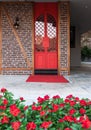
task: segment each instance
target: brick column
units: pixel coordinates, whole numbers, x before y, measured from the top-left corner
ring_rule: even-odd
[[[60,64],[61,74],[66,75],[64,74],[68,75],[70,70],[70,24],[69,9],[69,2],[61,2],[60,5]]]

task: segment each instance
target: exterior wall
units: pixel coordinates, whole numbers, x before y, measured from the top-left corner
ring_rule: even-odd
[[[2,34],[2,39],[0,44],[2,51],[0,51],[0,55],[1,63],[0,61],[1,74],[13,74],[11,75],[20,74],[30,74],[34,71],[32,71],[33,67],[33,60],[34,62],[33,55],[34,55],[33,51],[33,20],[33,8],[32,3],[22,3],[21,1],[21,4],[17,3],[10,3],[4,4],[1,6],[5,8],[0,12],[2,13],[1,18],[1,25],[2,29],[0,34],[0,38]],[[70,71],[70,30],[70,25],[69,6],[69,2],[60,2],[59,7],[59,13],[60,11],[59,18],[59,22],[58,41],[59,42],[58,49],[59,49],[58,54],[58,65],[59,73],[68,75]],[[13,25],[17,16],[19,17],[20,26],[18,30],[14,29]]]
[[[79,31],[76,27],[75,40],[76,38],[75,43],[75,48],[71,48],[71,67],[79,67],[81,64],[81,53],[80,40],[80,36]]]
[[[30,3],[23,4],[13,3],[8,4],[4,4],[3,6],[8,13],[13,23],[15,22],[15,19],[18,15],[19,19],[19,23],[20,25],[19,29],[15,30],[18,35],[18,39],[19,37],[21,44],[22,42],[22,45],[20,48],[19,41],[16,37],[14,33],[12,32],[14,31],[11,26],[9,22],[5,12],[3,8],[2,13],[2,65],[3,71],[2,69],[2,74],[30,74],[32,70],[28,69],[29,67],[27,64],[26,60],[22,52],[22,46],[25,52],[30,63],[32,64],[32,4]],[[29,66],[31,67],[33,66]]]
[[[70,22],[69,9],[69,3],[67,2],[61,2],[60,5],[60,62],[61,74],[64,74],[62,75],[66,74],[66,75],[70,73],[69,70],[70,72],[70,62],[69,64],[70,60],[70,35],[69,37],[70,33],[70,29],[69,31],[70,26]]]

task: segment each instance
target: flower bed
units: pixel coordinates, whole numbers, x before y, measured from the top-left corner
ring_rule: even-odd
[[[91,101],[88,99],[80,99],[71,95],[67,96],[64,100],[62,97],[61,99],[59,95],[54,96],[51,98],[47,95],[42,98],[43,97],[38,97],[37,101],[39,102],[35,103],[34,103],[28,106],[25,106],[23,102],[24,102],[23,96],[18,99],[14,99],[12,93],[7,91],[4,87],[0,91],[0,130],[91,130]]]

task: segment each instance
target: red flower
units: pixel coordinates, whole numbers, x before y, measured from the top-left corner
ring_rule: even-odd
[[[44,99],[40,97],[37,98],[38,102],[39,103],[43,103],[44,101]]]
[[[22,97],[20,97],[20,100],[23,101],[25,99]]]
[[[41,128],[47,128],[53,123],[50,121],[46,122],[48,121],[46,121],[41,124]]]
[[[41,111],[40,114],[40,116],[44,116],[45,115],[45,111]]]
[[[53,95],[53,99],[59,99],[61,97],[58,95],[54,96]]]
[[[70,106],[74,106],[76,103],[77,102],[71,101],[70,102]]]
[[[16,104],[14,104],[10,106],[10,113],[14,116],[18,116],[20,112],[20,110],[21,109],[17,108]]]
[[[5,110],[6,108],[6,106],[0,106],[1,111],[2,110]]]
[[[75,119],[71,116],[64,116],[64,120],[69,122],[73,122],[74,120]]]
[[[37,111],[41,111],[42,110],[42,106],[38,106],[37,109]]]
[[[86,105],[91,105],[91,101],[90,101],[86,103],[88,104]]]
[[[13,130],[19,130],[21,123],[22,122],[17,121],[16,122],[12,122],[12,125],[11,123]]]
[[[53,108],[52,112],[56,112],[59,108],[59,105],[55,104],[53,104]]]
[[[74,117],[73,120],[74,123],[77,123],[78,121],[76,117]]]
[[[75,97],[75,99],[78,103],[79,102],[79,98],[77,97]]]
[[[81,121],[85,120],[84,116],[80,116],[79,121],[79,122],[83,122]]]
[[[83,114],[87,111],[85,109],[81,108],[80,108],[79,112],[81,113],[79,114]]]
[[[58,105],[61,107],[64,107],[65,105],[66,104],[62,103]]]
[[[71,101],[69,99],[65,99],[65,103],[69,103]]]
[[[6,116],[5,116],[1,119],[1,123],[3,124],[7,123],[5,124],[9,123],[9,118]]]
[[[1,92],[4,93],[7,91],[6,88],[1,88]]]
[[[28,106],[26,106],[25,105],[24,110],[27,110],[28,108]]]
[[[49,100],[50,97],[47,95],[45,95],[44,98],[44,100]]]
[[[36,124],[33,122],[29,122],[26,127],[27,127],[27,130],[35,130],[36,128]]]
[[[91,128],[91,120],[90,122],[87,118],[86,120],[83,120],[82,123],[82,128],[87,129]]]
[[[8,104],[8,100],[7,99],[3,99],[3,104],[6,105]]]
[[[69,95],[65,98],[73,98],[73,95]]]
[[[87,102],[86,101],[82,99],[81,101],[80,99],[80,105],[82,106],[86,106],[87,104]]]
[[[69,112],[70,115],[72,115],[77,111],[74,109],[70,109]]]
[[[61,123],[65,121],[63,119],[59,119],[60,124]]]
[[[35,110],[36,112],[37,108],[35,105],[34,105],[32,105],[32,110]]]

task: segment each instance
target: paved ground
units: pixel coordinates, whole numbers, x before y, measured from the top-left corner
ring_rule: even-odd
[[[75,96],[79,96],[81,98],[90,98],[91,100],[91,69],[82,69],[78,68],[74,70],[76,71],[72,71],[70,76],[66,76],[66,77],[69,81],[69,83],[32,83],[26,82],[26,80],[28,77],[28,75],[24,75],[22,76],[18,75],[14,76],[13,75],[9,76],[9,75],[0,76],[0,88],[5,87],[14,94],[14,98],[18,98],[22,96],[26,100],[26,104],[30,104],[34,101],[37,101],[37,97],[39,96],[43,96],[42,97],[47,94],[51,97],[54,95],[58,95],[57,94],[64,98],[68,95],[71,94],[73,94]]]

